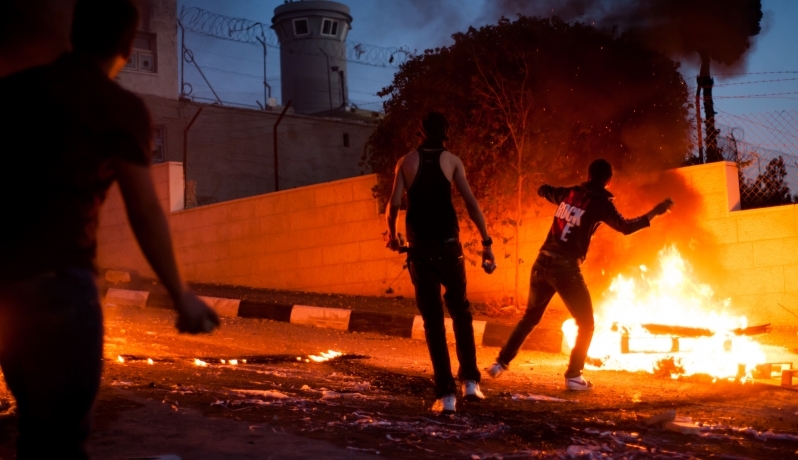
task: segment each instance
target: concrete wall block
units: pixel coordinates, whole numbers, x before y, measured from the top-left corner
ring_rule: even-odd
[[[195,232],[199,239],[199,243],[205,245],[213,243],[222,240],[223,236],[224,235],[220,235],[220,227],[216,226],[207,226],[198,228]]]
[[[785,290],[789,292],[798,292],[798,264],[790,264],[784,266],[785,286]],[[793,262],[798,262],[797,260]]]
[[[750,326],[761,324],[771,324],[775,326],[798,326],[798,319],[792,314],[784,309],[786,308],[794,313],[798,314],[798,291],[788,291],[790,292],[761,294],[740,295],[732,297],[732,305],[730,310],[735,314],[745,316]]]
[[[366,261],[367,260],[378,260],[389,259],[406,260],[406,254],[399,254],[388,249],[385,242],[381,238],[380,240],[374,239],[370,239],[370,240],[358,242],[359,246],[360,260]]]
[[[742,243],[723,245],[718,246],[715,248],[719,265],[726,270],[735,270],[753,267],[755,263],[755,256],[754,243],[746,242],[748,243]]]
[[[353,200],[374,200],[372,188],[377,185],[377,174],[371,174],[369,175],[363,176],[357,180],[352,180],[353,192]]]
[[[259,218],[260,230],[262,234],[273,234],[290,231],[291,227],[290,214],[275,214]]]
[[[323,248],[310,248],[293,252],[291,257],[296,260],[296,266],[300,268],[319,267],[324,265],[323,252]]]
[[[734,213],[737,223],[739,241],[753,241],[794,237],[798,236],[798,232],[796,232],[796,225],[794,205],[788,205],[762,209],[740,211]]]
[[[335,265],[345,263],[356,262],[361,260],[360,251],[360,243],[356,242],[330,246],[322,248],[322,261],[323,265]]]
[[[262,234],[260,222],[258,218],[250,219],[233,221],[219,227],[225,240],[234,240],[246,239],[260,236]]]
[[[780,239],[757,241],[752,242],[754,261],[754,265],[759,267],[788,265],[792,263],[798,262],[798,238],[784,238]]]
[[[727,193],[727,185],[725,173],[725,163],[716,163],[718,164],[707,165],[703,168],[697,168],[691,172],[691,187],[701,194]]]
[[[757,267],[740,270],[733,270],[727,271],[723,282],[719,285],[717,290],[722,297],[729,296],[752,294],[778,293],[785,292],[785,286],[784,269],[781,265],[776,267]]]
[[[269,252],[270,242],[270,238],[263,236],[257,236],[257,237],[237,239],[229,242],[230,256],[232,258],[251,257],[256,258],[261,255]]]
[[[718,193],[704,193],[701,200],[700,211],[701,216],[706,219],[719,219],[728,217],[729,212],[728,207],[728,198],[725,191]]]
[[[251,219],[256,217],[255,212],[256,204],[254,200],[248,199],[234,201],[228,204],[227,215],[227,222],[231,222]]]
[[[230,267],[229,276],[242,276],[250,274],[255,272],[257,267],[257,262],[254,258],[248,257],[244,257],[246,258],[229,259]]]
[[[736,217],[728,217],[723,219],[703,220],[700,225],[703,229],[713,237],[713,241],[706,242],[709,244],[729,244],[738,242],[737,229],[737,222]]]
[[[315,201],[317,206],[327,206],[337,204],[349,203],[353,201],[353,186],[350,180],[335,184],[338,186],[318,187],[314,190],[315,194]]]
[[[307,209],[312,209],[316,207],[315,195],[315,190],[311,189],[297,189],[276,193],[270,198],[272,199],[273,213],[287,213]]]

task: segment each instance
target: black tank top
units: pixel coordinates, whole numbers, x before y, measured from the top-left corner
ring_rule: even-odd
[[[452,202],[451,183],[444,174],[440,166],[440,157],[444,150],[440,149],[426,151],[418,148],[420,163],[415,179],[408,189],[407,194],[407,205],[406,224],[408,241],[416,245],[441,245],[447,240],[458,237],[459,233],[458,219]]]

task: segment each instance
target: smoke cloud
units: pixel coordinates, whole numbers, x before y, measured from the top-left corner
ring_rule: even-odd
[[[485,4],[483,20],[495,20],[502,16],[512,18],[517,14],[547,16],[558,16],[567,21],[579,21],[636,35],[650,47],[673,57],[697,61],[699,54],[706,54],[715,62],[728,66],[744,66],[746,55],[753,45],[753,40],[761,31],[762,9],[761,0],[540,0],[533,2],[522,0],[497,0]]]

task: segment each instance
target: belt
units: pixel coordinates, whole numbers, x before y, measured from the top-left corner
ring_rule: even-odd
[[[428,248],[433,247],[439,247],[459,243],[459,237],[454,237],[445,240],[441,243],[442,242],[424,242],[420,243],[416,242],[408,242],[408,246],[411,248],[418,247],[424,247]]]
[[[582,262],[582,259],[576,259],[561,254],[546,250],[541,249],[540,254],[544,255],[553,259],[567,262],[577,264],[575,265],[580,266]]]

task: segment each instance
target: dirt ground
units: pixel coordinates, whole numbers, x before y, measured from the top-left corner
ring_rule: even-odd
[[[107,308],[106,313],[106,366],[90,448],[96,459],[127,459],[169,454],[185,459],[414,458],[503,459],[520,458],[676,458],[777,459],[798,457],[798,393],[762,385],[720,381],[702,377],[676,380],[640,373],[588,370],[586,374],[597,386],[592,393],[568,393],[560,390],[566,356],[539,352],[521,352],[508,373],[493,381],[487,375],[482,385],[488,399],[479,403],[458,403],[458,414],[444,417],[430,410],[434,400],[426,345],[422,341],[352,333],[250,319],[227,319],[221,330],[209,336],[179,336],[172,327],[173,315],[164,309]],[[679,434],[643,424],[645,418],[670,409],[702,426],[698,435]],[[14,408],[0,413],[0,459],[13,459]],[[491,364],[498,349],[479,347],[478,358],[481,369]],[[309,356],[331,349],[346,355],[323,363],[312,362]],[[0,400],[12,401],[6,389],[0,385]]]

